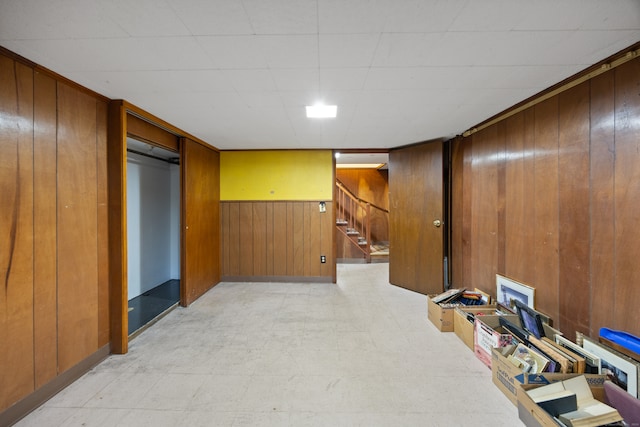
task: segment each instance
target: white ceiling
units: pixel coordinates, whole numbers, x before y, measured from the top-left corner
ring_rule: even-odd
[[[291,148],[389,148],[459,134],[504,109],[639,41],[640,37],[640,0],[182,0],[1,0],[0,5],[0,45],[108,97],[128,101],[219,148],[224,149]],[[304,106],[319,100],[339,106],[337,119],[306,119]]]

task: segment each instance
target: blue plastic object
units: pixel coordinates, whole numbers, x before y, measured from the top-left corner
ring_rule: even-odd
[[[623,331],[618,331],[603,327],[600,330],[600,336],[609,340],[640,355],[640,338]]]

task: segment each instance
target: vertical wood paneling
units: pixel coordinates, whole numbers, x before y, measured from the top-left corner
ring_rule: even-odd
[[[57,120],[56,105],[56,84],[55,80],[41,73],[35,73],[34,88],[34,244],[34,322],[35,385],[38,389],[57,375],[57,332],[56,328],[57,316],[56,310],[57,284],[57,247],[56,243],[57,235],[56,175],[57,169],[56,124]],[[104,226],[109,223],[105,219]],[[108,291],[108,283],[104,287]]]
[[[108,168],[109,255],[109,276],[110,280],[109,293],[110,337],[111,351],[116,354],[123,354],[127,352],[128,346],[128,302],[127,281],[128,277],[127,254],[126,175],[126,111],[121,101],[111,101],[109,105],[108,124],[107,164]]]
[[[433,142],[391,151],[389,161],[390,240],[389,275],[391,283],[425,294],[438,293],[443,289],[443,228],[437,228],[432,224],[435,219],[444,220],[442,208],[442,172],[442,142]]]
[[[33,89],[33,73],[31,69],[4,57],[0,56],[0,108],[0,159],[0,215],[3,219],[0,223],[0,276],[2,280],[0,295],[0,342],[5,343],[0,354],[0,408],[6,408],[34,389],[34,379],[33,266]]]
[[[497,130],[496,149],[497,177],[497,198],[496,202],[497,216],[497,249],[496,272],[504,272],[506,268],[506,255],[505,251],[506,245],[506,173],[507,169],[506,164],[506,147],[507,125],[505,122],[501,122],[496,125]],[[488,279],[488,287],[492,288],[494,273]]]
[[[230,257],[230,230],[229,226],[230,222],[229,213],[229,203],[221,203],[220,209],[221,221],[221,271],[226,272],[230,271],[230,263],[229,265]]]
[[[270,276],[274,276],[274,217],[273,219],[274,212],[274,202],[270,202],[265,204],[266,223],[265,225],[266,255],[266,271],[265,275]]]
[[[318,246],[320,250],[318,255],[326,255],[326,264],[320,264],[320,275],[324,277],[333,277],[334,260],[333,255],[334,238],[336,234],[335,225],[335,221],[333,217],[334,207],[333,202],[326,202],[326,212],[319,215],[319,220],[320,236]]]
[[[636,59],[615,69],[615,147],[616,151],[615,164],[615,252],[615,293],[616,297],[615,312],[615,328],[637,334],[640,333],[640,311],[638,305],[640,294],[638,261],[640,252],[640,240],[637,235],[640,228],[640,60]]]
[[[532,285],[536,287],[536,306],[544,311],[554,319],[558,319],[558,185],[558,102],[556,97],[543,102],[534,107],[536,116],[534,135],[535,135],[535,187],[533,193],[535,204],[535,233],[533,253],[535,266],[535,280]]]
[[[531,228],[522,226],[526,223],[525,215],[530,207],[526,205],[526,192],[524,188],[525,151],[524,146],[524,114],[520,113],[506,120],[506,140],[510,142],[505,146],[506,165],[505,202],[505,246],[504,250],[505,264],[505,269],[499,272],[507,276],[525,283],[523,276],[521,260],[528,256],[531,241],[530,234]]]
[[[247,202],[240,202],[239,207],[239,276],[253,276],[254,259],[253,232],[254,227],[253,220],[253,208],[251,203]]]
[[[98,346],[102,347],[110,343],[109,294],[109,240],[108,217],[108,174],[107,151],[107,138],[108,104],[98,101],[96,113],[96,144],[97,154],[96,158],[97,178],[96,186],[97,190],[97,196],[98,222],[97,226],[98,240],[97,252],[98,260]]]
[[[220,281],[220,213],[219,152],[186,138],[181,140],[182,206],[183,227],[182,238],[181,289],[181,304],[185,306],[191,303]]]
[[[332,277],[333,253],[333,245],[332,202],[327,202],[327,213],[319,213],[318,201],[276,201],[222,202],[222,211],[236,212],[223,217],[221,235],[234,235],[233,230],[245,230],[237,233],[238,239],[230,238],[228,243],[224,239],[222,250],[225,254],[234,244],[234,240],[243,241],[237,256],[230,255],[229,265],[233,268],[233,262],[242,267],[236,271],[230,269],[221,271],[223,276],[235,280],[240,277],[248,279],[252,277],[262,280],[271,276],[284,277],[289,276],[299,278],[309,277],[326,279]],[[321,253],[328,258],[325,264],[320,263]]]
[[[305,258],[305,254],[304,250],[305,246],[304,237],[305,239],[304,226],[304,204],[298,203],[292,203],[292,220],[293,226],[292,233],[294,245],[293,256],[293,263],[292,274],[295,276],[304,276],[305,272],[304,268]]]
[[[463,265],[468,264],[464,262],[463,248],[465,241],[463,233],[463,213],[465,212],[464,197],[461,197],[465,194],[469,195],[471,192],[464,192],[464,149],[472,139],[463,140],[462,138],[457,138],[452,141],[451,156],[451,217],[450,221],[451,225],[451,258],[449,263],[451,272],[451,283],[456,287],[461,287],[465,281]]]
[[[590,225],[591,233],[590,255],[591,265],[591,300],[589,306],[591,317],[589,335],[594,336],[601,327],[614,325],[616,309],[615,300],[615,224],[614,171],[616,151],[614,133],[614,73],[605,73],[591,80],[591,104],[590,111],[591,129],[590,159],[591,179],[591,221]],[[606,306],[610,309],[600,309]]]
[[[472,183],[473,187],[471,205],[474,213],[471,224],[471,238],[473,242],[472,259],[471,286],[486,290],[494,289],[498,258],[498,162],[499,158],[497,138],[497,127],[491,127],[480,132],[474,137],[473,156],[473,178]]]
[[[91,354],[98,348],[98,296],[97,221],[96,121],[96,99],[59,82],[58,87],[58,204],[57,208],[58,222],[58,347],[59,372],[63,372]]]
[[[559,324],[569,336],[575,336],[575,331],[589,332],[590,273],[589,252],[590,237],[589,232],[589,110],[589,86],[588,82],[561,93],[558,98],[559,117],[558,121],[559,137],[558,167],[559,207],[558,229],[559,235],[559,252],[558,256],[559,276]]]
[[[597,337],[599,328],[605,326],[640,335],[640,313],[634,308],[639,300],[637,258],[640,248],[635,232],[640,226],[639,204],[640,196],[640,119],[640,59],[636,59],[565,91],[465,139],[463,143],[454,144],[452,169],[453,173],[452,224],[461,228],[452,232],[452,259],[454,285],[465,286],[476,282],[483,273],[479,266],[483,257],[491,263],[486,251],[498,250],[497,267],[503,255],[506,275],[536,288],[536,307],[550,316],[567,336],[572,337],[576,330]],[[479,232],[484,215],[490,213],[489,206],[482,206],[491,190],[487,185],[501,186],[499,175],[496,184],[491,181],[491,152],[499,156],[504,122],[505,200],[504,250],[498,237],[495,250]],[[499,208],[492,213],[500,219]],[[498,147],[490,148],[494,138]]]
[[[229,209],[229,217],[228,215],[229,222],[229,247],[228,249],[229,265],[228,275],[235,276],[240,275],[240,259],[241,255],[240,248],[240,229],[241,225],[240,220],[240,204],[237,202],[228,203]]]
[[[308,205],[309,209],[308,224],[309,229],[308,238],[309,267],[308,276],[321,276],[321,265],[320,260],[321,250],[322,224],[322,216],[329,216],[331,211],[328,211],[322,214],[319,211],[319,204],[316,202],[309,202]],[[327,258],[331,258],[328,255]]]
[[[273,274],[277,276],[283,276],[287,275],[287,262],[290,249],[288,246],[287,233],[288,226],[287,209],[287,202],[273,202],[273,245],[274,249],[273,262]]]
[[[267,212],[265,203],[251,203],[253,220],[251,231],[252,229],[253,265],[253,275],[259,276],[263,276],[267,275],[267,242],[268,238],[267,229]]]

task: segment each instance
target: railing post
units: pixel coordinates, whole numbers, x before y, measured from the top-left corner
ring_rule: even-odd
[[[370,215],[370,209],[371,207],[369,203],[366,203],[366,212],[365,231],[366,245],[365,250],[365,254],[367,263],[371,263],[371,238]]]

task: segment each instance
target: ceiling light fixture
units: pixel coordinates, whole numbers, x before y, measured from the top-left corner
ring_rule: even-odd
[[[329,105],[318,104],[311,106],[306,106],[306,112],[307,118],[335,118],[337,115],[337,105]]]

